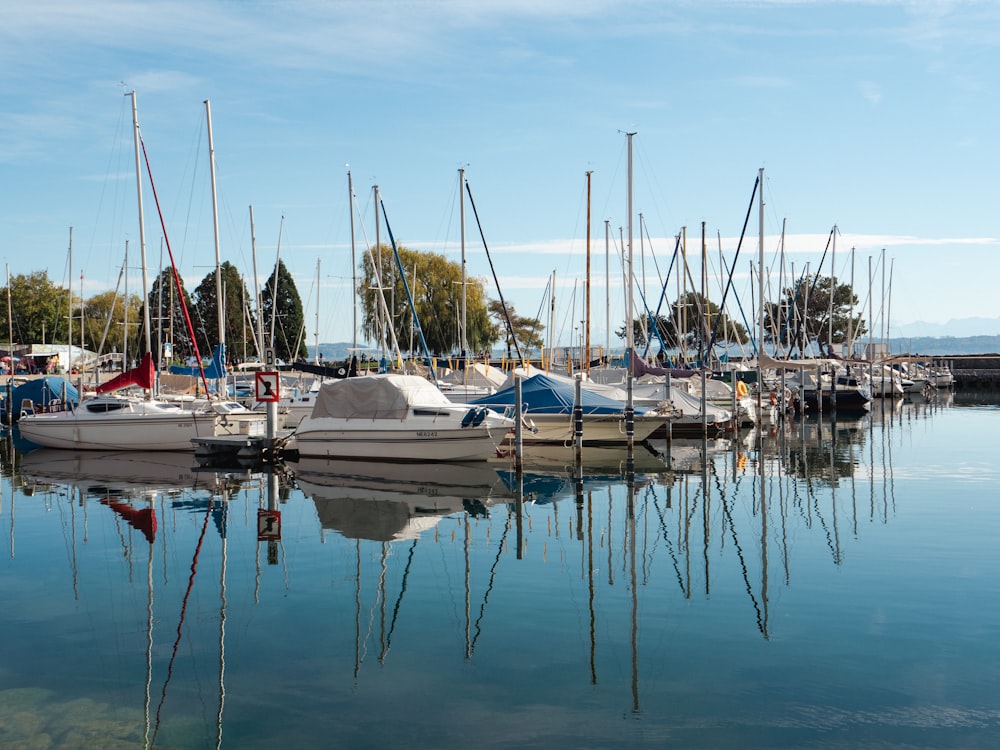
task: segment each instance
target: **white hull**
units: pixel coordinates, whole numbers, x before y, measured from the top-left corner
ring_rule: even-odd
[[[533,430],[525,429],[522,434],[522,440],[525,445],[538,444],[561,444],[572,445],[574,441],[573,418],[572,414],[550,414],[528,413],[525,420],[534,426]],[[624,445],[628,442],[624,417],[618,414],[602,415],[584,414],[583,419],[583,443],[587,445]],[[659,428],[667,423],[667,417],[638,413],[634,418],[633,441],[638,443],[647,439]]]
[[[264,416],[243,410],[230,411],[220,407],[221,411],[209,410],[184,410],[175,405],[157,401],[140,401],[116,396],[106,397],[101,396],[82,402],[76,410],[26,415],[19,420],[18,427],[22,438],[43,447],[73,450],[174,451],[194,451],[193,439],[226,435],[262,435]]]
[[[506,429],[499,429],[495,438],[492,430],[484,424],[478,427],[453,427],[432,424],[408,427],[390,427],[386,425],[374,424],[375,420],[368,420],[369,425],[365,425],[363,420],[353,420],[350,425],[345,425],[342,420],[306,418],[301,422],[288,447],[299,452],[299,456],[324,458],[407,461],[476,461],[495,457]]]

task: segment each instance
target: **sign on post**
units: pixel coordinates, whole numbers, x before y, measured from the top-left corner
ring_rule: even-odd
[[[258,509],[258,541],[269,541],[280,540],[281,536],[281,511],[273,510]]]
[[[279,374],[276,372],[257,372],[255,375],[255,397],[257,402],[278,402],[280,397],[279,392]]]

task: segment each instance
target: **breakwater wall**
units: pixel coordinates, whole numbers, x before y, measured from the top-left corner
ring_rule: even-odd
[[[994,387],[1000,389],[1000,355],[995,354],[988,355],[966,356],[951,358],[937,358],[936,360],[950,367],[955,378],[955,388],[967,388]]]

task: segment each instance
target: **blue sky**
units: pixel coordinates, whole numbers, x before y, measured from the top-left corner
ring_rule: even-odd
[[[777,254],[784,222],[786,266],[817,268],[831,227],[838,226],[836,276],[849,282],[853,246],[855,285],[867,308],[869,258],[873,258],[877,326],[998,315],[1000,129],[1000,3],[925,1],[697,0],[458,0],[391,2],[53,1],[6,7],[0,31],[0,255],[13,275],[47,269],[52,280],[91,294],[114,288],[129,241],[131,292],[141,289],[128,92],[133,90],[171,245],[189,291],[212,269],[214,258],[204,100],[211,100],[223,255],[252,279],[249,210],[253,206],[260,278],[268,276],[277,252],[295,276],[306,310],[308,340],[321,343],[351,339],[350,244],[346,164],[350,167],[368,239],[375,240],[371,187],[378,183],[397,243],[459,258],[458,169],[464,166],[505,297],[522,315],[543,315],[548,278],[556,272],[555,338],[566,344],[579,334],[585,271],[587,171],[591,171],[593,336],[596,344],[605,341],[605,220],[613,235],[611,327],[622,322],[619,226],[626,232],[626,135],[634,135],[634,208],[645,226],[641,255],[638,218],[634,218],[634,265],[654,298],[681,228],[686,226],[692,274],[699,278],[701,221],[707,224],[712,296],[719,300],[718,247],[731,264],[758,169],[765,168],[765,247],[770,285],[778,286]],[[756,206],[733,285],[744,305],[751,306],[750,264],[758,256]],[[488,278],[489,268],[471,211],[466,212],[469,274]],[[149,265],[158,268],[162,231],[147,187],[146,230]],[[881,302],[883,248],[886,286],[892,278],[891,301]],[[69,226],[74,258],[68,272]]]

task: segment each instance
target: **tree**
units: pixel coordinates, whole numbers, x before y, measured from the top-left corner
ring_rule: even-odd
[[[835,284],[835,280],[830,277],[804,276],[792,286],[783,290],[779,303],[768,303],[765,307],[765,339],[785,347],[799,347],[801,351],[813,340],[825,351],[833,343],[848,343],[848,337],[855,340],[867,331],[864,319],[860,313],[852,318],[850,310],[858,305],[858,299],[849,284]],[[830,335],[830,288],[834,287],[832,327],[832,339]]]
[[[48,342],[67,344],[68,324],[68,311],[71,307],[78,312],[78,298],[72,303],[66,289],[55,285],[49,280],[47,271],[43,270],[26,275],[16,275],[9,279],[10,307],[13,312],[13,337],[15,341],[26,343]],[[4,304],[0,305],[3,329],[0,333],[0,338],[7,339],[9,330],[6,300],[8,289],[2,289]]]
[[[261,292],[261,312],[265,337],[273,348],[276,358],[291,361],[309,355],[305,342],[304,317],[302,303],[293,279],[283,262],[279,260],[275,269],[267,280]],[[274,331],[273,337],[268,333]],[[277,285],[274,284],[277,275]]]
[[[126,314],[126,304],[128,308],[128,321],[129,337],[127,351],[134,354],[139,350],[136,332],[141,329],[142,299],[140,295],[129,295],[128,299],[123,301],[115,291],[108,291],[96,295],[87,300],[84,309],[84,340],[89,348],[105,352],[125,352]],[[74,332],[74,338],[78,339],[79,334]]]
[[[461,265],[437,253],[416,251],[399,246],[400,261],[407,274],[406,278],[426,344],[432,354],[437,355],[460,350],[461,286],[462,274]],[[407,348],[410,339],[413,317],[392,248],[384,246],[372,250],[371,256],[379,266],[379,273],[397,340],[402,348]],[[490,322],[483,281],[466,278],[466,339],[472,352],[487,349],[499,338],[499,329]],[[378,294],[375,267],[369,257],[363,261],[362,278],[357,291],[363,309],[362,332],[371,340],[381,340],[383,311]]]
[[[227,359],[231,360],[234,355],[243,358],[245,352],[256,351],[253,332],[255,323],[244,316],[244,303],[249,297],[243,280],[235,266],[226,260],[220,266],[220,271],[224,302],[223,315],[227,348]],[[202,281],[193,294],[194,310],[194,324],[201,352],[210,353],[221,340],[218,329],[218,297],[215,271],[211,271]]]
[[[160,273],[151,286],[148,298],[150,313],[151,337],[153,341],[154,359],[159,367],[159,348],[155,342],[160,341],[164,344],[171,344],[171,355],[168,361],[183,361],[194,355],[194,348],[184,315],[184,306],[190,312],[193,308],[190,297],[179,276],[184,299],[178,298],[177,285],[172,267],[167,266]],[[142,330],[144,311],[140,310],[136,320],[137,326],[133,329],[130,318],[130,334],[137,337],[136,351],[143,354],[146,349],[144,332]],[[133,351],[131,343],[128,351]]]
[[[635,343],[646,345],[642,322],[650,342],[658,340],[657,334],[666,347],[700,351],[714,338],[715,343],[746,343],[749,338],[745,327],[720,310],[717,304],[705,299],[699,292],[690,291],[682,295],[672,304],[669,318],[661,315],[655,317],[655,326],[649,320],[641,321],[637,319],[633,321],[633,332]],[[625,339],[625,329],[623,325],[616,333],[621,338]]]
[[[526,357],[531,350],[542,347],[544,342],[540,334],[544,327],[537,318],[529,318],[517,315],[513,307],[509,303],[506,307],[507,316],[504,315],[504,307],[500,301],[491,300],[488,307],[491,315],[496,319],[498,330],[503,331],[508,358],[512,357],[513,340],[511,336],[511,328],[518,343],[521,347],[521,354]],[[510,321],[510,326],[506,325],[508,317]]]

